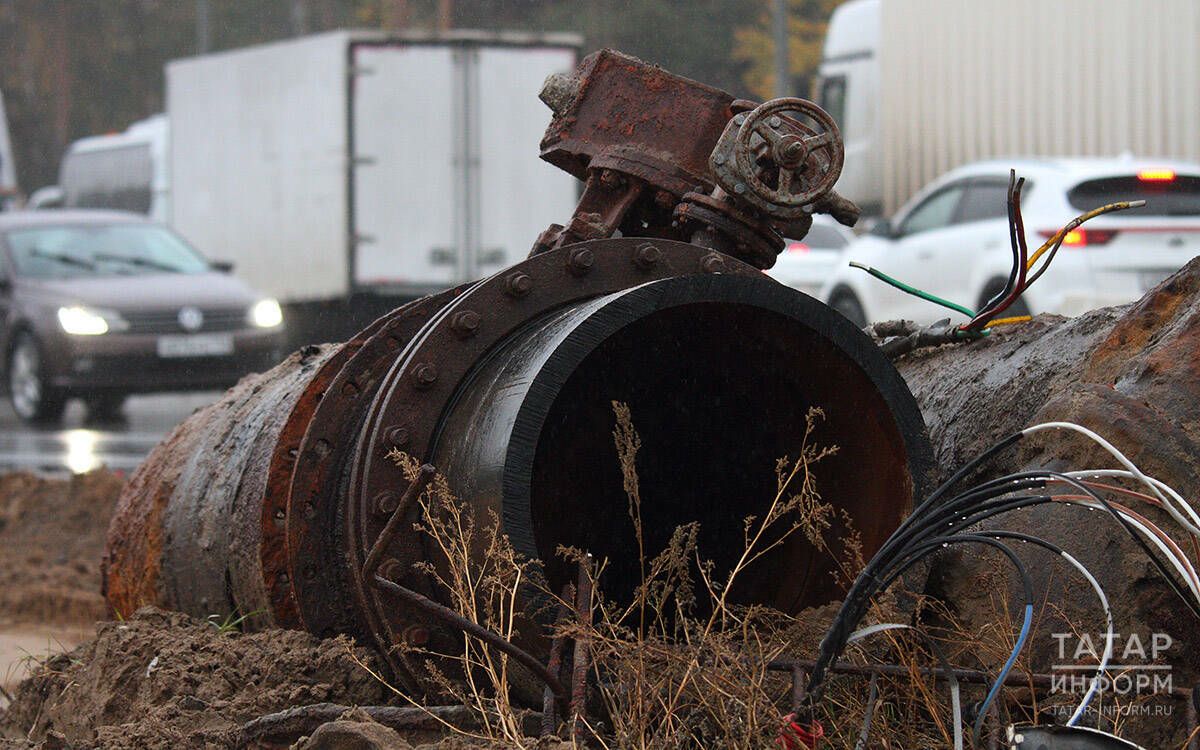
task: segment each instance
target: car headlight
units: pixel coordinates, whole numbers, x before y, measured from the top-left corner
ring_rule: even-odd
[[[65,333],[73,335],[102,335],[112,331],[124,330],[127,326],[124,320],[115,312],[79,306],[70,306],[57,309],[57,316],[60,326]]]
[[[259,301],[253,305],[250,311],[250,320],[256,326],[262,328],[273,328],[281,325],[283,318],[282,311],[278,301],[272,298],[268,298]]]

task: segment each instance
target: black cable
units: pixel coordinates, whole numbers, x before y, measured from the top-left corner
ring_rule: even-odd
[[[917,555],[904,563],[888,581],[892,581],[920,558],[946,545],[964,543],[978,543],[994,547],[1006,555],[1017,570],[1026,593],[1027,603],[1032,606],[1033,598],[1032,583],[1027,570],[1016,555],[1005,545],[995,539],[975,534],[957,534],[952,536],[937,537],[922,543],[923,554]],[[833,627],[822,640],[821,653],[815,662],[809,678],[809,700],[810,712],[812,706],[819,702],[823,692],[825,672],[833,660],[825,661],[826,642],[834,632]],[[833,658],[844,648],[845,642],[844,638],[837,643]],[[861,616],[854,619],[855,624],[861,620]],[[877,587],[875,591],[883,590]]]
[[[834,622],[822,641],[816,666],[810,675],[809,686],[810,695],[819,691],[825,669],[842,649],[853,625],[860,621],[871,598],[881,589],[879,576],[895,564],[894,558],[903,555],[908,547],[927,534],[937,531],[943,533],[970,526],[1003,513],[1052,501],[1052,497],[1043,495],[1012,498],[966,511],[959,509],[981,500],[993,500],[1026,488],[1042,486],[1051,478],[1063,481],[1089,496],[1107,510],[1135,541],[1174,591],[1199,618],[1200,608],[1177,582],[1173,574],[1127,519],[1104,498],[1072,477],[1048,470],[1011,474],[997,478],[952,498],[939,507],[936,515],[926,518],[923,512],[952,485],[997,451],[1019,440],[1023,433],[1016,433],[1001,441],[964,466],[932,494],[889,539],[856,580]]]
[[[1013,265],[1005,287],[985,303],[977,314],[977,317],[990,309],[1008,296],[1011,292],[1016,281],[1020,260],[1018,247],[1015,208],[1016,198],[1015,179],[1015,169],[1010,169],[1010,176],[1007,195],[1007,209],[1010,244],[1013,256]]]

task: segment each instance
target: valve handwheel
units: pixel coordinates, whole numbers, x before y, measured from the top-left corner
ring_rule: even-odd
[[[844,157],[844,146],[836,124],[831,116],[815,104],[801,98],[789,97],[771,100],[733,118],[713,153],[713,170],[725,190],[774,216],[793,218],[805,206],[819,199],[831,191],[841,173]],[[772,173],[776,175],[773,186],[767,182]]]

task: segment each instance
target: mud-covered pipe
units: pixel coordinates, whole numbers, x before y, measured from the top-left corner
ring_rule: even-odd
[[[542,560],[554,587],[574,575],[553,554],[559,545],[577,545],[611,561],[599,585],[611,597],[627,596],[635,582],[637,550],[613,439],[613,401],[626,403],[643,443],[638,459],[647,550],[657,552],[677,525],[699,521],[701,553],[727,567],[741,546],[744,517],[761,514],[776,492],[775,461],[800,450],[808,408],[821,407],[827,416],[815,439],[840,450],[819,466],[818,481],[824,500],[848,512],[868,554],[893,530],[925,478],[931,458],[920,414],[903,381],[867,337],[827,307],[762,275],[756,269],[703,248],[679,242],[614,239],[582,243],[537,256],[485,280],[401,307],[346,344],[305,349],[268,373],[252,376],[179,427],[154,451],[125,488],[111,528],[105,563],[105,592],[111,607],[121,615],[150,602],[204,616],[249,615],[250,625],[300,627],[321,635],[342,632],[374,640],[383,650],[402,641],[440,646],[454,638],[436,618],[395,600],[362,579],[362,563],[403,494],[407,480],[387,454],[397,448],[436,466],[457,496],[483,520],[494,510],[517,549]],[[748,571],[739,597],[793,611],[836,595],[829,564],[798,534]],[[432,599],[446,599],[413,565],[433,558],[420,535],[408,531],[390,545],[381,573]]]

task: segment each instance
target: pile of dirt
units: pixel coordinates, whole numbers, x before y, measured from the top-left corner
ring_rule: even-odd
[[[0,720],[0,736],[35,742],[57,737],[68,747],[139,748],[234,747],[241,725],[260,716],[297,706],[327,702],[353,706],[383,704],[392,692],[368,672],[382,668],[379,656],[343,637],[321,640],[302,632],[281,630],[245,634],[195,620],[181,614],[146,608],[127,621],[99,623],[95,638],[67,654],[50,658],[20,685],[10,707]]]
[[[100,564],[104,549],[107,527],[124,480],[111,472],[100,470],[66,479],[55,479],[22,472],[0,476],[0,624],[23,623],[71,625],[92,623],[106,616],[106,606],[100,592]]]

